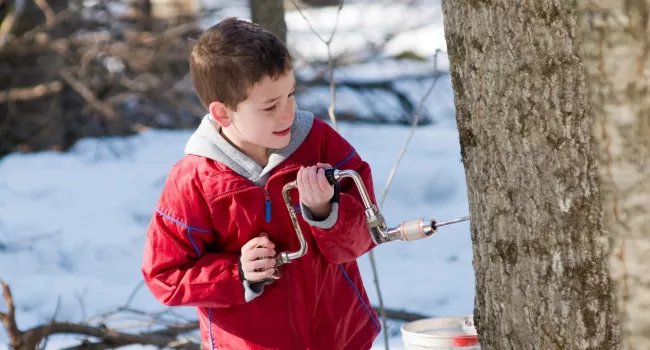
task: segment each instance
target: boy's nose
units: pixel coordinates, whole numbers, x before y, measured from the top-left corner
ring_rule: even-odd
[[[291,102],[286,104],[286,107],[283,112],[283,120],[288,121],[293,120],[295,112],[295,103]]]

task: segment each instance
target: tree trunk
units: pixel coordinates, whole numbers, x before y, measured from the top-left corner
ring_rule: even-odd
[[[286,44],[287,36],[287,28],[285,20],[285,15],[284,0],[249,0],[249,4],[251,9],[251,13],[252,21],[256,23],[276,35]]]
[[[597,150],[600,163],[601,192],[606,213],[605,226],[612,236],[609,241],[611,273],[616,284],[619,318],[621,325],[623,349],[650,349],[650,108],[648,75],[650,71],[650,43],[647,30],[650,14],[650,1],[593,0],[580,2],[584,63],[590,92],[594,124],[593,132],[598,145]]]
[[[483,349],[618,349],[619,343],[613,289],[601,240],[605,235],[597,178],[596,159],[592,139],[587,88],[575,38],[577,16],[575,2],[554,0],[516,1],[494,0],[443,0],[444,21],[461,147],[468,187],[476,282],[475,319]]]

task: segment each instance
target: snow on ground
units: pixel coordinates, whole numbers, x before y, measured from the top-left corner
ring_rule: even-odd
[[[83,139],[68,153],[13,154],[0,161],[0,278],[9,283],[16,298],[19,327],[24,329],[48,321],[57,309],[56,319],[75,321],[95,317],[123,305],[141,282],[140,264],[146,229],[168,170],[182,155],[183,146],[192,131],[150,130],[133,138]],[[465,222],[441,228],[435,237],[414,242],[393,242],[375,248],[385,306],[436,316],[470,314],[473,308],[474,282],[469,224]],[[417,130],[395,178],[382,211],[391,226],[409,219],[432,216],[440,220],[468,215],[465,179],[453,113],[453,97],[448,76],[443,76],[425,105],[437,123]],[[409,24],[418,29],[398,36],[381,51],[384,56],[408,49],[430,57],[437,49],[445,49],[439,0],[430,0],[412,8],[396,2],[376,4],[357,1],[344,7],[337,32],[341,37],[333,42],[333,51],[362,52],[365,44],[360,38],[375,40],[403,25]],[[341,133],[352,142],[372,167],[377,195],[379,195],[409,131],[409,127],[344,124],[339,124]],[[371,80],[406,72],[417,74],[432,67],[431,62],[388,62],[380,59],[371,63],[338,70],[337,79]],[[315,37],[300,14],[294,11],[287,14],[290,37],[297,51],[311,59],[323,56],[325,47]],[[367,101],[355,101],[343,93],[338,97],[339,111],[354,109],[364,115],[372,114],[371,101],[382,109],[391,108],[382,95]],[[327,36],[333,22],[335,8],[305,11],[317,30]],[[131,300],[131,306],[141,310],[162,310],[161,306],[145,288],[139,288]],[[372,303],[378,304],[368,257],[361,257],[359,263]],[[431,80],[423,80],[418,83],[395,83],[414,98],[420,99]],[[390,323],[391,349],[401,348],[399,324]],[[328,98],[329,91],[310,91],[298,105],[309,105],[309,99]],[[74,339],[52,338],[47,349],[59,349],[74,343]],[[247,7],[229,7],[226,14],[249,18]],[[175,311],[188,319],[196,316],[193,308],[179,308]],[[438,69],[447,69],[446,57],[441,57]],[[383,349],[383,334],[375,342],[377,349]],[[297,74],[310,74],[308,67],[302,67]],[[0,331],[0,345],[8,340]]]
[[[10,284],[15,293],[20,327],[32,326],[51,317],[61,297],[57,319],[80,320],[82,316],[81,299],[86,316],[95,316],[124,304],[134,288],[141,281],[140,262],[146,228],[169,167],[180,157],[189,132],[153,130],[132,138],[104,140],[85,139],[68,154],[46,152],[26,155],[10,155],[0,162],[0,262],[0,277]],[[438,316],[471,313],[473,300],[473,278],[471,246],[467,222],[441,228],[435,237],[415,242],[393,242],[377,247],[376,253],[384,299],[387,306]],[[457,133],[454,128],[426,127],[417,131],[389,192],[383,211],[391,226],[405,220],[428,215],[443,220],[466,215],[468,211],[463,167],[460,158]],[[379,195],[408,132],[408,128],[352,125],[341,124],[341,133],[355,145],[360,153],[372,166]],[[143,287],[132,303],[139,309],[155,310],[161,307]],[[368,257],[362,257],[359,261],[372,302],[377,304]],[[188,309],[183,313],[190,318],[195,311]],[[7,341],[3,333],[0,340]]]

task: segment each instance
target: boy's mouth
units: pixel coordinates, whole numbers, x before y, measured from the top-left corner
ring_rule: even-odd
[[[277,131],[273,132],[274,135],[280,136],[284,136],[288,135],[291,131],[291,127],[289,127],[283,130],[279,131]]]

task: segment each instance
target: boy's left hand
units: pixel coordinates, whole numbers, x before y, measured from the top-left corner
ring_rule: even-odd
[[[324,169],[331,168],[331,165],[318,162],[316,166],[304,167],[299,170],[297,176],[297,186],[300,196],[300,200],[306,207],[310,209],[315,219],[323,219],[330,215],[331,209],[331,205],[330,201],[334,194],[334,187],[326,180]]]

